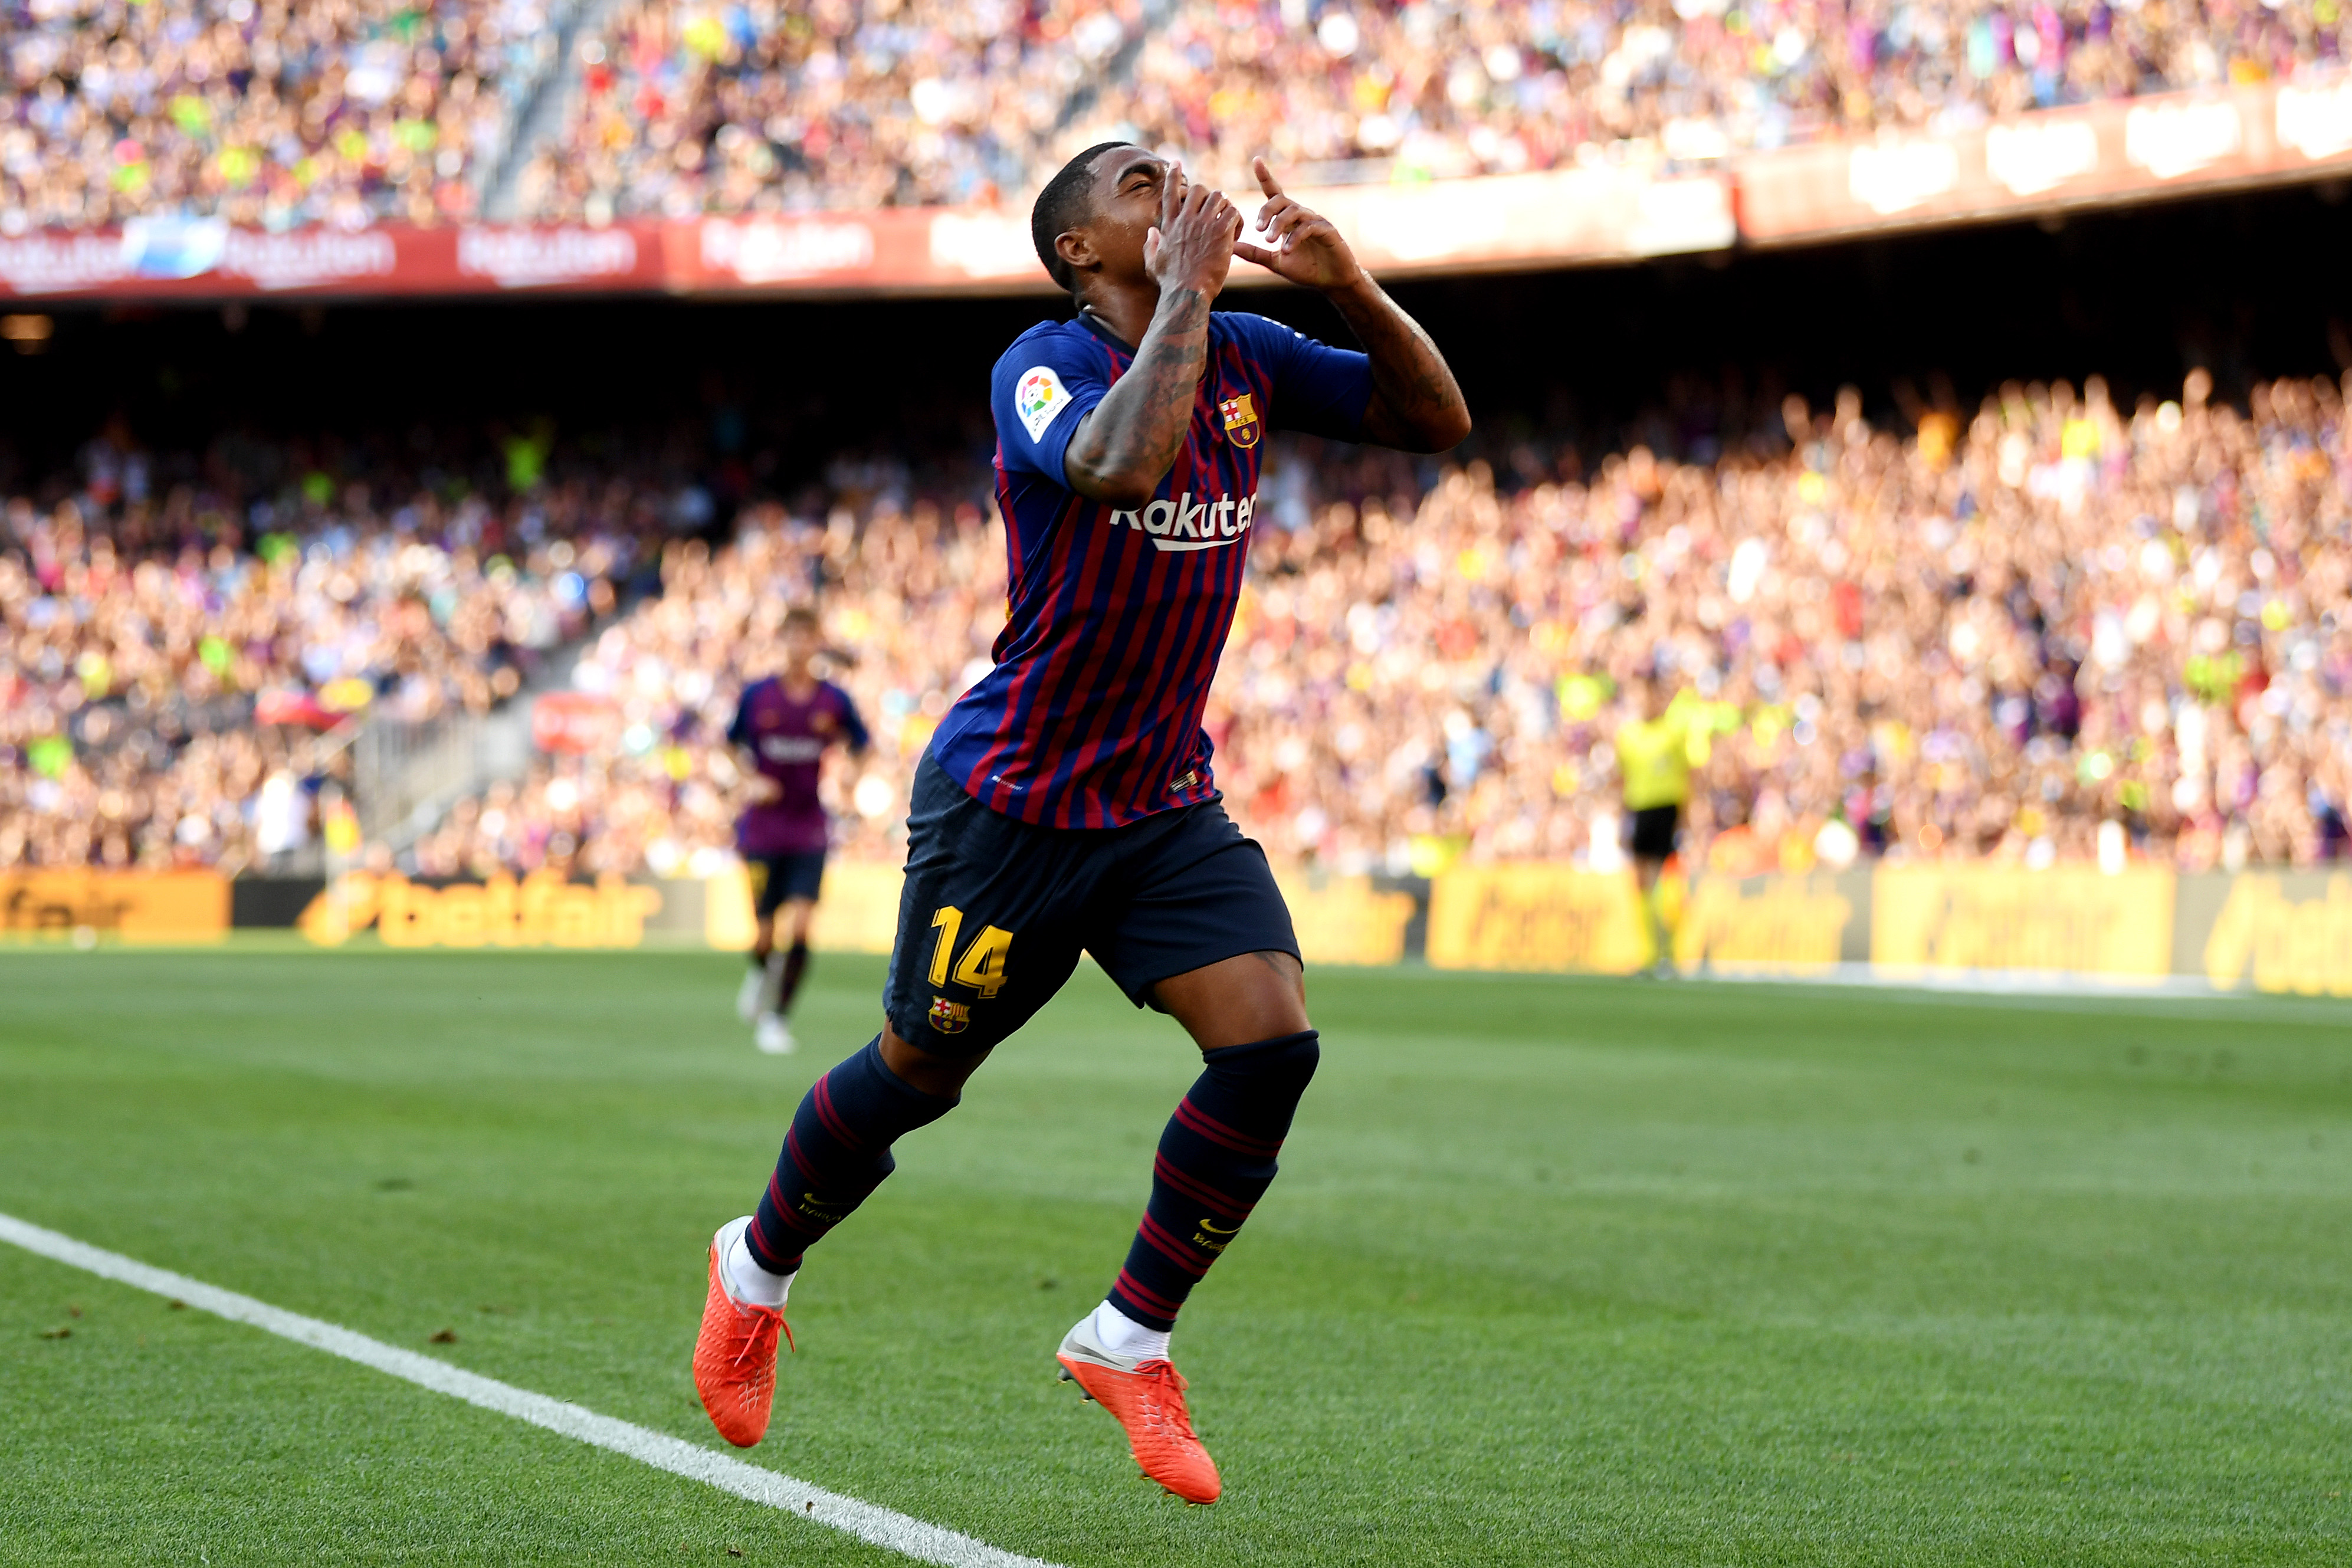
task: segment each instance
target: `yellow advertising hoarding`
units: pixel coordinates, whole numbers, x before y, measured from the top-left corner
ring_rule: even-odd
[[[1318,888],[1304,879],[1277,877],[1277,883],[1290,913],[1304,961],[1310,965],[1385,965],[1399,963],[1404,955],[1406,931],[1418,905],[1412,893],[1377,890],[1368,876],[1334,877]]]
[[[1828,973],[1842,961],[1848,924],[1857,913],[1853,900],[1842,891],[1833,874],[1766,876],[1751,879],[1704,878],[1694,888],[1672,940],[1675,960],[1685,969],[1704,968],[1726,973],[1792,974]]]
[[[899,866],[885,862],[835,861],[827,864],[811,930],[810,945],[817,951],[886,954],[892,951],[904,870]],[[705,939],[712,948],[734,952],[749,951],[754,939],[754,910],[749,875],[740,864],[705,879]]]
[[[1455,867],[1432,880],[1427,931],[1427,961],[1436,968],[1630,973],[1643,967],[1651,953],[1633,875],[1597,873],[1540,863]]]
[[[0,872],[0,931],[11,938],[68,940],[85,932],[131,942],[213,942],[225,940],[232,921],[229,882],[213,870],[145,872],[75,868]]]
[[[1318,889],[1304,880],[1282,879],[1280,885],[1292,913],[1304,956],[1309,963],[1381,964],[1398,963],[1403,955],[1405,931],[1416,907],[1411,894],[1377,892],[1367,877],[1335,879]],[[894,943],[903,878],[902,868],[889,863],[839,861],[828,864],[811,931],[810,945],[817,951],[887,954]],[[705,880],[705,938],[711,947],[726,951],[747,951],[754,936],[753,908],[748,875],[738,866]]]
[[[298,923],[304,935],[318,945],[337,946],[373,924],[386,947],[490,947],[634,948],[642,942],[646,918],[658,910],[663,899],[658,889],[606,876],[591,885],[572,883],[554,872],[538,871],[520,879],[499,874],[481,883],[456,883],[436,888],[394,874],[349,873],[330,883],[303,911]]]
[[[1874,872],[1872,889],[1872,961],[1881,970],[1897,973],[1932,970],[2039,971],[2154,979],[2170,972],[2176,876],[2169,868],[2137,865],[2112,875],[2093,867],[2062,866],[2036,870],[1986,865],[1883,865]]]
[[[2231,879],[2228,896],[2203,944],[2202,960],[2206,975],[2216,987],[2236,988],[2250,981],[2257,991],[2352,996],[2352,876],[2338,873],[2325,877],[2245,873]],[[2317,897],[2297,898],[2298,890],[2317,890]]]

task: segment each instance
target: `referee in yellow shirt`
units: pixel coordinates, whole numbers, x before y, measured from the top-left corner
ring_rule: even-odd
[[[1614,737],[1624,806],[1630,819],[1630,845],[1657,973],[1672,973],[1671,935],[1659,903],[1658,888],[1664,865],[1675,850],[1683,809],[1689,796],[1691,768],[1707,757],[1707,727],[1697,721],[1702,704],[1670,700],[1664,681],[1646,675],[1632,681],[1629,695],[1636,715],[1621,722]]]

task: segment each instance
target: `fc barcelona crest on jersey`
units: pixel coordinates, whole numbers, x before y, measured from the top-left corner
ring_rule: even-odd
[[[945,997],[936,997],[926,1019],[932,1029],[940,1034],[951,1034],[961,1032],[968,1026],[970,1020],[969,1005],[955,1002]]]
[[[1218,406],[1223,420],[1227,438],[1236,447],[1248,447],[1257,445],[1261,435],[1261,424],[1254,401],[1254,395],[1246,392],[1221,401]]]

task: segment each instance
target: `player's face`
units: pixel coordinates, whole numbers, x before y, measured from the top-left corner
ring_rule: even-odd
[[[1140,279],[1144,275],[1143,248],[1146,233],[1160,221],[1162,183],[1170,176],[1171,164],[1143,148],[1130,146],[1109,149],[1098,157],[1094,169],[1093,216],[1085,228],[1103,263],[1106,275],[1121,279]]]
[[[804,667],[818,650],[818,637],[815,629],[800,624],[792,624],[782,629],[781,639],[782,650],[789,667],[796,669]]]

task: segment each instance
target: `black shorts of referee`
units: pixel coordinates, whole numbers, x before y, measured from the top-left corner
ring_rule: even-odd
[[[1672,857],[1676,847],[1682,806],[1678,802],[1636,809],[1631,813],[1628,847],[1631,855],[1638,860],[1663,861]]]

